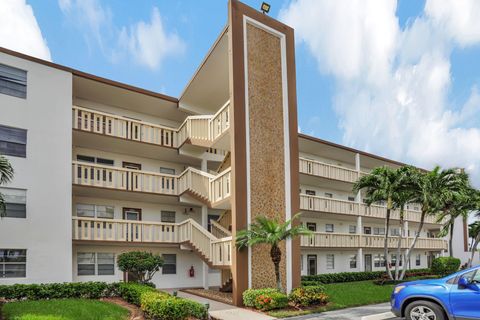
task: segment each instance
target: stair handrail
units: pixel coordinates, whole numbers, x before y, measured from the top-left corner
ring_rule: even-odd
[[[228,237],[231,236],[231,232],[225,228],[216,221],[215,220],[211,220],[210,222],[212,226],[212,228],[216,228],[217,229],[223,234],[224,234],[224,237]]]

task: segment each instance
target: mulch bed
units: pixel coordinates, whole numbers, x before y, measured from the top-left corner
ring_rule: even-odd
[[[196,288],[192,289],[182,289],[181,291],[202,297],[213,300],[219,302],[232,305],[233,304],[232,293],[221,292],[217,290],[211,289],[206,290],[202,288]]]
[[[120,298],[102,298],[101,301],[103,301],[116,304],[129,310],[130,314],[129,320],[145,320],[144,314],[143,313],[140,308],[135,305],[131,304]],[[1,318],[0,316],[0,320],[2,320]]]

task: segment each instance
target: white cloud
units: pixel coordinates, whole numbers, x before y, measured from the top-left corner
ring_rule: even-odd
[[[177,34],[168,32],[162,22],[160,11],[155,7],[152,9],[151,22],[139,21],[128,26],[117,27],[113,22],[113,14],[110,8],[104,6],[97,0],[58,0],[58,4],[68,21],[71,21],[83,34],[85,40],[90,50],[94,50],[97,46],[103,54],[113,63],[132,59],[137,63],[152,69],[158,69],[161,65],[162,61],[167,57],[183,53],[185,44]]]
[[[51,55],[45,39],[43,37],[41,31],[37,22],[31,6],[27,4],[25,0],[1,0],[0,5],[0,46],[20,52],[46,60],[51,60]]]
[[[152,12],[151,23],[146,23],[141,21],[134,25],[130,26],[129,31],[124,27],[120,34],[120,41],[121,45],[127,48],[129,52],[133,55],[138,63],[146,66],[152,69],[158,68],[162,60],[169,55],[173,55],[184,52],[185,45],[177,34],[168,34],[165,29],[158,8],[154,7]]]
[[[319,70],[332,76],[336,82],[336,90],[333,102],[343,134],[343,142],[349,145],[426,167],[436,165],[465,167],[471,172],[476,184],[480,186],[480,95],[476,86],[472,84],[470,97],[463,106],[456,106],[448,99],[452,81],[450,57],[452,50],[457,46],[470,46],[480,43],[480,1],[457,0],[447,1],[427,1],[424,14],[410,22],[406,28],[401,29],[395,14],[397,4],[395,0],[383,1],[357,1],[345,3],[341,1],[331,1],[295,0],[280,13],[280,18],[295,28],[297,39],[306,45],[313,56],[317,59]]]

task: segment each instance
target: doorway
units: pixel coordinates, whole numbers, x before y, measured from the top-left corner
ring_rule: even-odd
[[[134,221],[141,221],[142,219],[142,210],[138,208],[126,208],[124,207],[122,211],[122,218],[123,220]],[[132,223],[132,224],[125,225],[125,228],[127,228],[126,233],[126,240],[128,241],[141,240],[140,226],[141,225]]]
[[[364,255],[364,259],[365,271],[367,272],[371,272],[372,270],[372,255],[370,254],[366,254]]]
[[[307,274],[310,275],[316,275],[317,273],[317,255],[307,255]]]
[[[126,184],[127,190],[134,190],[139,188],[139,177],[137,174],[128,172],[126,176]],[[141,164],[128,162],[123,161],[122,163],[122,167],[127,169],[134,170],[141,170],[142,168]]]

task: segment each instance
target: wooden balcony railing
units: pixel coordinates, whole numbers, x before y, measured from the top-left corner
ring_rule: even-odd
[[[167,243],[188,245],[194,248],[206,262],[214,266],[227,266],[231,265],[232,237],[218,238],[214,236],[203,228],[198,223],[191,219],[186,220],[180,223],[169,223],[138,221],[73,217],[73,240],[102,241],[143,243]]]
[[[168,195],[179,195],[188,190],[196,194],[213,205],[218,202],[229,198],[231,190],[230,182],[231,168],[225,170],[216,176],[191,167],[187,169],[179,175],[174,175],[124,168],[73,161],[72,166],[73,184],[87,186],[91,186],[112,189]]]
[[[303,210],[331,213],[352,215],[357,216],[357,215],[376,218],[385,219],[386,217],[386,206],[374,205],[368,206],[365,204],[360,204],[356,202],[323,197],[301,194],[300,195],[300,209]],[[406,221],[420,222],[422,212],[409,209],[410,210],[405,210],[405,214],[404,216]],[[437,224],[436,217],[432,216],[425,216],[425,223]],[[391,218],[395,220],[399,220],[400,216],[399,210],[392,210]]]
[[[189,139],[191,143],[202,143],[202,146],[208,146],[214,142],[220,135],[228,131],[230,124],[230,104],[228,100],[215,115],[188,116],[179,128],[174,128],[155,124],[82,107],[76,106],[72,106],[72,117],[73,129],[142,142],[163,146],[178,148]]]
[[[336,180],[353,183],[357,181],[359,176],[358,172],[355,170],[342,167],[304,158],[299,158],[299,167],[300,173],[323,177]]]
[[[316,232],[309,236],[301,236],[301,246],[306,247],[329,248],[384,248],[384,236],[369,235],[361,234],[322,233]],[[447,250],[448,246],[448,242],[444,239],[430,238],[419,238],[415,246],[416,249],[437,250]],[[388,237],[388,246],[393,249],[397,248],[399,239],[398,237]],[[407,249],[414,239],[412,237],[402,239],[402,248]]]

